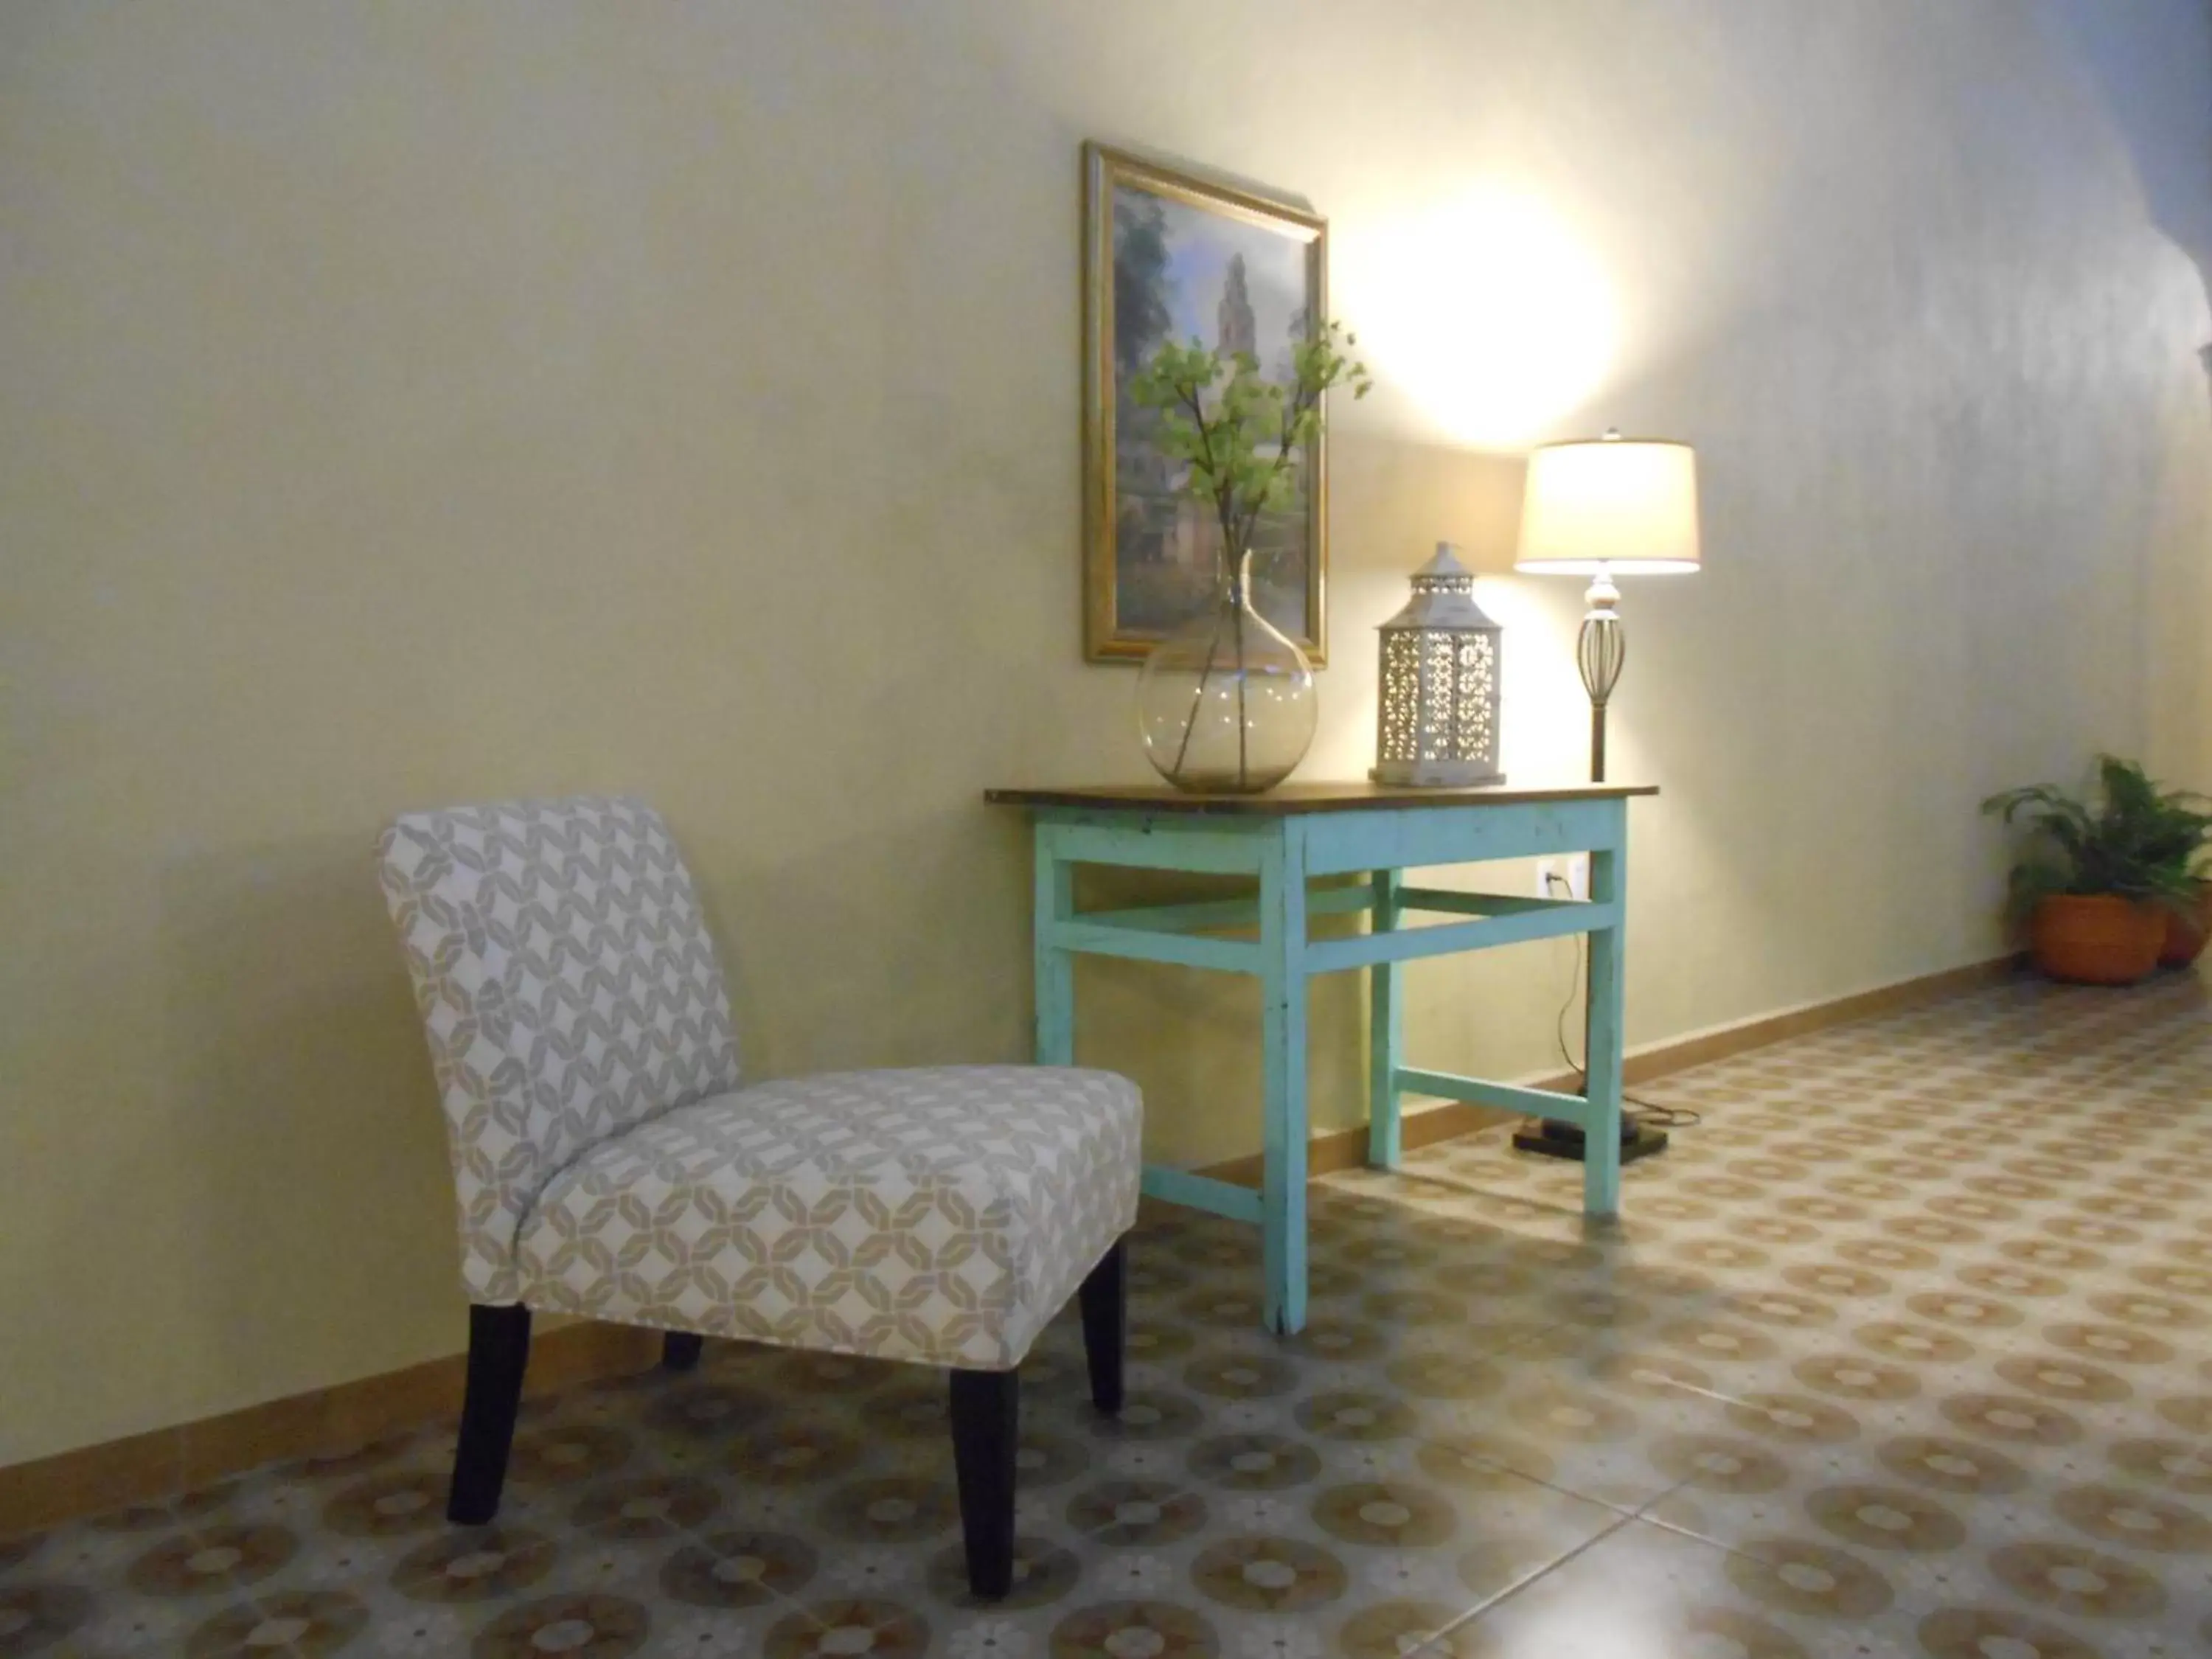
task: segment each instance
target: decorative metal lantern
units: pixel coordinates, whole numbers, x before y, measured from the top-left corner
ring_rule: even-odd
[[[1377,782],[1394,786],[1468,787],[1504,782],[1498,763],[1502,630],[1473,599],[1474,575],[1455,558],[1451,544],[1439,543],[1435,556],[1411,577],[1413,596],[1399,613],[1382,625],[1377,763],[1370,775]]]

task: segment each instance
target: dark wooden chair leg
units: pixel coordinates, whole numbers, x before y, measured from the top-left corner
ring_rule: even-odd
[[[1108,1414],[1120,1412],[1124,1396],[1124,1359],[1127,1340],[1126,1240],[1118,1240],[1085,1279],[1079,1293],[1093,1406]]]
[[[703,1337],[696,1334],[671,1331],[665,1334],[661,1363],[662,1369],[672,1372],[684,1372],[695,1370],[700,1362],[703,1347]]]
[[[970,1589],[976,1597],[994,1599],[1005,1596],[1012,1587],[1016,1466],[1018,1430],[1018,1389],[1017,1371],[951,1371],[951,1413],[957,1483]]]
[[[513,1440],[529,1349],[531,1316],[526,1306],[472,1305],[464,1408],[449,1498],[447,1518],[462,1525],[489,1523],[497,1512]]]

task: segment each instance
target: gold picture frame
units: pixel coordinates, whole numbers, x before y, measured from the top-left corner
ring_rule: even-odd
[[[1220,535],[1203,505],[1177,496],[1169,461],[1130,436],[1138,411],[1121,388],[1162,339],[1197,337],[1218,346],[1227,332],[1275,371],[1266,348],[1327,319],[1327,220],[1287,201],[1189,174],[1095,142],[1085,143],[1084,434],[1085,659],[1095,662],[1138,660],[1212,594],[1212,556]],[[1268,521],[1255,540],[1255,602],[1267,618],[1300,643],[1316,666],[1326,662],[1328,515],[1325,436],[1316,435],[1303,461],[1297,504]],[[1119,317],[1117,303],[1134,310],[1141,301],[1141,318]]]

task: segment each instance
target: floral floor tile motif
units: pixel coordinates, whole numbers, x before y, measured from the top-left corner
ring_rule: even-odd
[[[1624,1221],[1589,1229],[1578,1218],[1579,1170],[1515,1155],[1496,1132],[1428,1149],[1398,1172],[1332,1176],[1315,1194],[1313,1320],[1290,1341],[1257,1328],[1257,1237],[1211,1217],[1149,1209],[1133,1245],[1130,1401],[1118,1421],[1090,1410],[1073,1317],[1051,1328],[1024,1368],[1018,1573],[1009,1598],[981,1605],[966,1592],[940,1376],[905,1368],[723,1346],[693,1375],[619,1379],[532,1407],[497,1524],[456,1530],[442,1519],[450,1425],[246,1475],[205,1492],[0,1545],[0,1656],[652,1656],[658,1659],[2179,1659],[2212,1653],[2212,1011],[2201,982],[2183,978],[2124,995],[2014,984],[1677,1074],[1644,1093],[1704,1118],[1626,1176]]]

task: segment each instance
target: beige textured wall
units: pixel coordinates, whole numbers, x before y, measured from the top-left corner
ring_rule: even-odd
[[[1634,588],[1618,769],[1667,787],[1637,821],[1631,1036],[1646,1042],[1986,956],[1999,864],[1973,799],[2112,743],[2212,781],[2205,289],[2146,203],[2139,161],[2157,155],[2166,202],[2212,214],[2198,110],[2212,103],[2203,6],[1635,0],[1361,4],[817,3],[129,6],[23,0],[0,10],[0,1463],[414,1362],[458,1345],[448,1194],[427,1066],[368,863],[373,832],[397,808],[527,792],[635,787],[664,805],[704,877],[756,1070],[1020,1054],[1025,1035],[1025,882],[1020,832],[976,804],[994,780],[1139,775],[1126,673],[1078,660],[1076,148],[1085,135],[1146,144],[1303,191],[1333,218],[1336,308],[1365,331],[1382,390],[1340,429],[1334,637],[1314,776],[1360,770],[1373,718],[1370,635],[1437,534],[1504,568],[1525,444],[1611,422],[1692,439],[1704,455],[1708,572]],[[1190,975],[1087,974],[1088,1053],[1146,1080],[1161,1152],[1197,1160],[1249,1147],[1251,1003]],[[1415,974],[1420,1058],[1509,1075],[1544,1066],[1563,945]],[[1485,590],[1510,626],[1508,760],[1517,776],[1572,771],[1584,716],[1567,655],[1575,587],[1499,579]],[[1322,995],[1318,1111],[1356,1115],[1358,1003],[1347,984]]]

